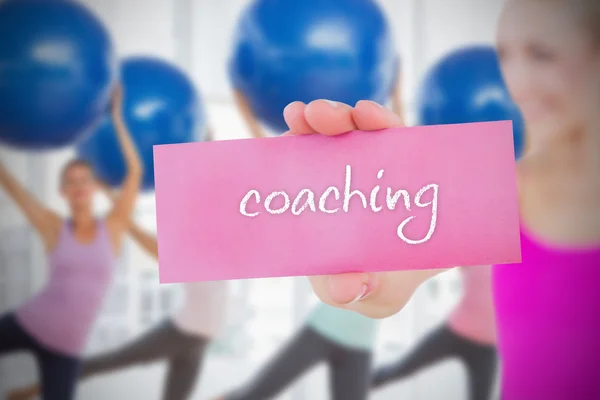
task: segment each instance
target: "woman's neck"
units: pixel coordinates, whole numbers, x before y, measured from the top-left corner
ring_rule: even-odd
[[[84,208],[80,209],[73,209],[71,216],[73,224],[78,227],[83,227],[83,228],[87,227],[94,226],[96,222],[94,216],[89,208]]]
[[[547,143],[546,150],[552,164],[563,170],[587,175],[588,174],[595,176],[600,169],[600,128],[590,129],[581,128],[583,129],[573,130],[570,134],[558,136],[552,139]]]

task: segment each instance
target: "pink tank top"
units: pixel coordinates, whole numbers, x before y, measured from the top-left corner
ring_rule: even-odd
[[[46,286],[37,294],[21,306],[16,312],[16,317],[25,330],[50,350],[72,356],[80,356],[87,344],[87,340],[112,279],[113,269],[115,259],[106,227],[103,221],[98,221],[96,238],[92,243],[82,244],[76,241],[72,231],[70,222],[66,222],[63,226],[57,246],[49,256],[49,277]]]
[[[522,232],[522,264],[495,266],[493,271],[494,293],[498,330],[498,343],[503,366],[502,377],[502,400],[551,400],[600,399],[600,283],[600,247],[583,250],[553,248],[535,239],[530,233]]]
[[[486,345],[495,345],[496,341],[496,333],[495,318],[492,294],[492,266],[476,266],[474,267],[461,268],[461,272],[463,280],[463,295],[458,305],[450,315],[448,322],[449,327],[456,333],[473,341]]]

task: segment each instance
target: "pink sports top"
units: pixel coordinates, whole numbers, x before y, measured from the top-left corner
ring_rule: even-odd
[[[79,356],[85,348],[89,334],[101,307],[112,278],[115,259],[108,232],[104,222],[98,220],[95,240],[88,244],[78,243],[74,237],[70,222],[66,222],[63,226],[57,246],[49,256],[49,278],[45,287],[16,311],[16,317],[25,330],[50,350],[72,356]]]
[[[600,246],[586,249],[559,249],[543,243],[527,232],[522,231],[522,264],[494,266],[493,275],[495,307],[497,312],[498,342],[503,367],[502,376],[502,400],[551,400],[600,399],[600,342],[598,331],[600,324]]]
[[[494,309],[492,294],[492,266],[476,266],[471,267],[461,268],[461,272],[463,279],[463,295],[458,305],[450,315],[448,322],[449,327],[456,333],[473,341],[486,345],[496,345],[496,329]]]

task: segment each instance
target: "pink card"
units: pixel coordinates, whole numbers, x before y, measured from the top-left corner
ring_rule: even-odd
[[[160,279],[164,283],[269,277],[300,276],[365,271],[406,270],[521,262],[515,162],[511,122],[496,122],[392,129],[376,132],[354,132],[334,137],[312,135],[155,146],[154,151]]]

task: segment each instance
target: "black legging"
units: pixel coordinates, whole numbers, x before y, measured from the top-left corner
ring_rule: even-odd
[[[372,377],[372,387],[377,388],[397,380],[403,379],[424,368],[448,358],[459,358],[464,364],[468,372],[469,400],[489,400],[491,395],[496,374],[497,366],[497,352],[495,347],[476,343],[458,335],[446,326],[442,326],[430,333],[404,358],[397,362],[377,369]]]
[[[166,321],[133,342],[111,352],[86,359],[83,363],[82,378],[86,378],[95,375],[133,366],[157,361],[163,359],[168,360],[168,374],[162,398],[166,400],[186,400],[191,395],[200,372],[208,339],[183,333],[170,321]]]
[[[42,393],[42,400],[70,400],[74,398],[75,392],[75,388],[80,366],[80,360],[74,357],[67,356],[51,350],[42,345],[34,338],[23,329],[13,314],[6,314],[0,318],[0,355],[24,351],[28,351],[34,355],[36,359],[41,379]]]
[[[305,328],[286,345],[278,354],[258,375],[250,385],[225,396],[225,400],[267,400],[272,398],[311,367],[322,361],[328,362],[330,370],[330,387],[332,392],[330,398],[334,400],[365,400],[367,396],[369,383],[369,372],[371,364],[371,351],[352,349],[334,343],[310,328]]]

